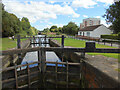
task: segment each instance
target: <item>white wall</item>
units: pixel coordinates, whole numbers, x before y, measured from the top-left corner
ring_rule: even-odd
[[[107,34],[111,34],[111,30],[107,29],[107,27],[106,27],[103,25],[97,28],[92,32],[91,33],[91,37],[99,37],[99,39],[101,35]]]
[[[87,36],[87,32],[90,32],[90,36],[91,36],[91,32],[93,31],[85,31],[84,34],[84,36]],[[81,32],[82,37],[83,36],[83,32],[82,32],[80,31],[79,30],[78,35],[80,35],[80,32]]]
[[[87,32],[90,32],[90,37],[96,37],[100,38],[101,35],[107,34],[111,34],[112,31],[103,25],[101,25],[101,26],[97,28],[93,31],[84,31],[84,36],[87,36]],[[80,35],[80,32],[79,30],[78,35]],[[81,35],[83,35],[83,31],[82,34]]]

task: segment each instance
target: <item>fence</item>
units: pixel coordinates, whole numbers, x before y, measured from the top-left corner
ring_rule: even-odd
[[[52,51],[67,52],[80,52],[84,53],[88,52],[93,53],[120,53],[120,49],[116,49],[106,48],[108,49],[102,48],[97,48],[95,47],[95,43],[93,42],[86,42],[86,47],[84,48],[64,48],[64,36],[62,36],[62,38],[61,47],[36,47],[32,48],[20,49],[19,48],[15,50],[9,50],[0,52],[0,54],[5,55],[11,55],[16,54],[20,55],[22,53],[32,52],[37,51],[38,53],[38,62],[29,63],[28,65],[28,63],[23,65],[15,65],[15,66],[4,69],[3,71],[8,71],[12,69],[14,69],[15,77],[11,79],[7,80],[3,80],[3,83],[8,82],[15,80],[16,89],[17,88],[19,87],[18,82],[18,73],[17,68],[24,67],[22,66],[27,66],[27,69],[28,85],[26,86],[30,87],[33,82],[30,81],[31,76],[29,76],[33,73],[30,73],[30,70],[29,65],[37,63],[38,64],[38,68],[39,70],[35,72],[33,72],[34,74],[40,72],[42,79],[41,77],[40,82],[42,82],[42,83],[45,81],[42,78],[44,77],[45,73],[52,73],[52,71],[48,72],[50,71],[47,71],[47,68],[46,63],[50,63],[55,64],[55,70],[56,76],[55,74],[56,80],[56,82],[59,81],[57,80],[58,78],[57,74],[59,73],[59,74],[61,73],[62,74],[66,73],[66,87],[70,86],[69,85],[68,80],[69,82],[69,74],[70,74],[69,71],[69,65],[79,65],[77,66],[81,67],[80,64],[81,63],[69,63],[68,61],[64,62],[50,62],[46,61],[46,51]],[[66,65],[66,72],[58,72],[58,64],[62,64]],[[80,76],[79,80],[81,80],[81,72],[79,72],[79,76]],[[21,77],[23,78],[27,75],[22,75],[24,76],[19,76],[21,79]],[[18,44],[20,44],[20,38],[19,36]],[[40,38],[38,37],[34,37],[31,39]],[[58,85],[57,85],[58,83],[56,83],[56,85],[56,89]],[[72,75],[74,75],[74,73],[72,73]],[[41,85],[45,86],[43,84]],[[46,36],[45,38],[47,38]],[[53,38],[52,36],[51,38]],[[23,87],[22,85],[21,87]]]
[[[106,45],[109,44],[112,48],[113,44],[119,44],[120,42],[120,40],[116,40],[106,39],[100,38],[96,39],[88,37],[84,38],[84,37],[70,36],[67,36],[74,39],[82,40],[86,40],[84,41],[88,40],[97,42],[98,44],[102,44]],[[114,41],[115,41],[115,42],[114,43]]]

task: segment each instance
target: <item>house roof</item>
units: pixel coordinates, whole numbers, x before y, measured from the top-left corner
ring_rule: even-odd
[[[95,25],[91,26],[85,27],[79,30],[80,31],[92,31],[99,27],[100,26],[102,25]]]

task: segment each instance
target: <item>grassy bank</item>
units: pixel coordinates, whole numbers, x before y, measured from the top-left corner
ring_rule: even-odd
[[[85,41],[72,39],[73,38],[66,38],[64,42],[65,42],[64,45],[66,46],[77,47],[81,48],[85,47]],[[86,54],[93,55],[101,55],[109,57],[112,57],[118,59],[118,54],[112,53],[88,53]],[[96,48],[116,48],[118,47],[113,47],[105,45],[97,44],[96,43]],[[58,38],[54,39],[61,43],[61,39]]]
[[[0,50],[7,50],[13,48],[15,48],[17,45],[17,39],[13,40],[8,38],[2,38],[2,46],[0,46]],[[27,40],[25,39],[21,39],[21,43],[23,40]]]

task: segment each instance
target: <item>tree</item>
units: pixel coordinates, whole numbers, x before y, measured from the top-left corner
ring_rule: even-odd
[[[64,31],[62,32],[70,35],[75,35],[78,31],[78,26],[73,22],[69,22],[68,25],[64,26],[63,27],[62,31]]]
[[[49,30],[49,28],[44,28],[43,32],[48,32]]]
[[[9,13],[6,11],[5,11],[4,7],[5,7],[3,3],[2,5],[2,37],[7,37],[19,34],[20,35],[24,35],[24,36],[28,35],[37,34],[38,30],[30,25],[30,24],[29,20],[25,17],[24,16],[20,22],[20,20],[15,14]]]
[[[54,26],[51,26],[50,31],[53,32],[52,29],[57,30],[57,26],[56,25],[52,25]]]
[[[115,33],[116,33],[120,32],[120,1],[118,2],[113,3],[115,4],[110,5],[108,9],[106,11],[103,17],[106,18],[106,22],[109,24],[112,23],[112,26],[110,26],[114,29]]]
[[[58,30],[60,32],[62,32],[62,27],[59,27]]]

